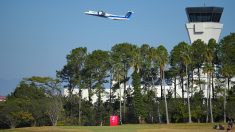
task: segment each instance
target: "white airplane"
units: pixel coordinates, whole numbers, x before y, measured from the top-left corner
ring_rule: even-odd
[[[129,19],[133,12],[132,11],[128,11],[125,16],[115,15],[107,13],[103,11],[88,11],[83,13],[86,13],[84,14],[95,16],[106,18],[108,18],[114,20],[129,20]]]

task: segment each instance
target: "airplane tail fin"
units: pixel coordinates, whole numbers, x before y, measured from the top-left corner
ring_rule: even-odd
[[[131,16],[133,12],[132,11],[128,11],[126,15],[125,14],[125,18],[130,18],[130,16]]]

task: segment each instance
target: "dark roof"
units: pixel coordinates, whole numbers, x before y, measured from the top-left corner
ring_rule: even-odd
[[[220,22],[221,14],[222,16],[223,10],[225,8],[221,7],[188,7],[185,9],[188,17],[189,22]]]

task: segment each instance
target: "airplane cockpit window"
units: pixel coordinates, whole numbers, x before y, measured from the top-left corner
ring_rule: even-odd
[[[98,15],[105,16],[105,12],[103,11],[98,11]]]

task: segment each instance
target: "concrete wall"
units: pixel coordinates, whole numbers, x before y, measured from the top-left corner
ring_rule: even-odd
[[[208,43],[208,41],[212,38],[216,40],[216,42],[218,42],[222,28],[223,28],[223,24],[219,23],[211,22],[197,22],[193,23],[186,23],[186,29],[187,29],[191,44],[192,44],[195,40],[200,39],[206,43]]]

